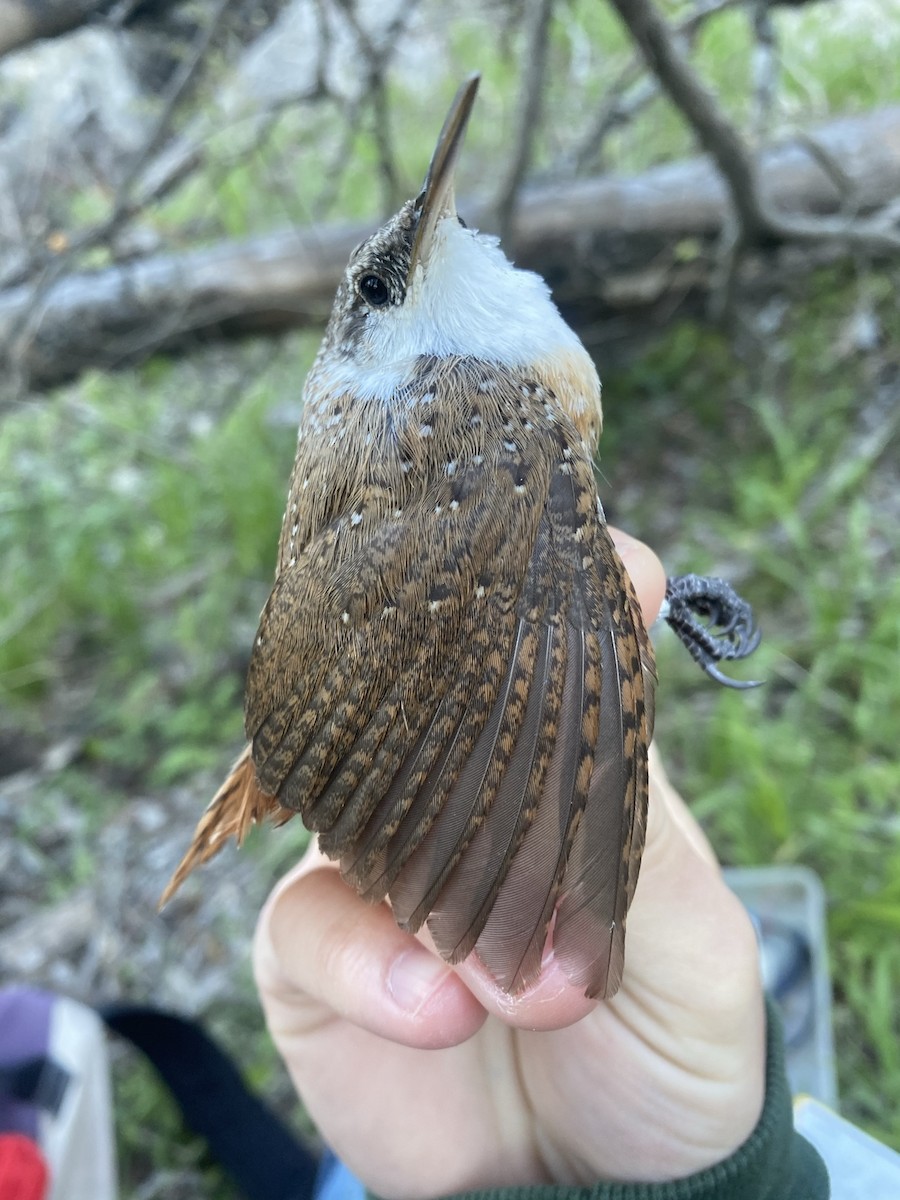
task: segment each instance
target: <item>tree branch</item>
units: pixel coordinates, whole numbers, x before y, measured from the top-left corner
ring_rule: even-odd
[[[755,166],[739,132],[722,111],[715,96],[699,79],[679,47],[667,23],[650,0],[610,0],[631,34],[648,65],[673,103],[689,123],[703,148],[713,158],[727,181],[744,239],[751,241],[763,240],[769,232],[766,219],[759,206]]]
[[[139,4],[139,0],[36,0],[0,0],[0,58],[35,41],[61,36],[98,19],[119,26],[126,23]],[[172,6],[178,0],[168,0]]]
[[[547,62],[548,38],[553,5],[553,0],[530,0],[527,21],[525,58],[526,68],[522,73],[522,85],[516,109],[517,125],[513,141],[514,146],[498,191],[496,203],[496,223],[502,241],[509,238],[518,195],[530,162],[535,135],[540,122]]]
[[[37,40],[63,34],[85,23],[108,7],[109,0],[44,0],[40,3],[17,0],[0,0],[0,57]]]
[[[712,92],[701,82],[682,53],[670,29],[651,0],[610,0],[666,93],[691,126],[703,148],[710,154],[727,182],[738,223],[737,253],[745,245],[794,240],[809,242],[832,240],[878,252],[900,250],[900,234],[895,227],[896,219],[891,208],[866,219],[839,217],[819,218],[782,213],[771,206],[770,197],[763,197],[753,157],[738,130],[726,116]]]
[[[148,355],[161,346],[185,346],[196,330],[218,335],[281,330],[323,323],[352,248],[372,230],[370,224],[312,226],[187,252],[162,254],[56,280],[44,295],[26,345],[19,344],[23,367],[35,382],[48,385],[90,366],[113,367]],[[660,166],[633,178],[602,177],[522,190],[514,240],[507,248],[520,266],[540,272],[553,287],[555,297],[582,334],[594,343],[651,331],[655,319],[689,303],[691,312],[702,311],[712,282],[715,247],[730,211],[720,174],[703,158]],[[815,141],[825,154],[840,161],[861,213],[879,209],[900,195],[900,105],[861,116],[833,121],[815,131]],[[774,201],[820,217],[839,211],[844,199],[829,175],[800,145],[793,143],[768,149],[757,159]],[[0,378],[11,357],[15,331],[33,303],[30,286],[0,290]],[[492,204],[461,199],[460,210],[475,228],[491,216]],[[773,257],[761,258],[770,289]],[[836,244],[831,251],[831,261],[842,249]]]
[[[659,83],[654,75],[648,76],[642,66],[643,60],[641,53],[635,52],[624,66],[608,90],[590,127],[574,154],[575,168],[582,170],[595,163],[607,136],[613,128],[629,120],[645,107],[659,92]],[[739,4],[742,0],[701,0],[697,7],[676,25],[671,32],[678,42],[689,48],[708,19]]]
[[[60,254],[45,258],[41,275],[31,290],[30,305],[22,312],[20,326],[12,340],[13,350],[11,364],[14,373],[23,384],[27,376],[20,374],[36,323],[40,322],[43,302],[48,292],[77,255],[90,248],[111,240],[127,221],[133,217],[146,200],[136,201],[134,194],[135,187],[149,161],[156,155],[169,131],[178,104],[191,85],[213,41],[221,20],[237,0],[219,0],[207,26],[200,34],[191,51],[171,81],[165,100],[141,149],[133,158],[117,189],[112,209],[105,219],[76,236]]]

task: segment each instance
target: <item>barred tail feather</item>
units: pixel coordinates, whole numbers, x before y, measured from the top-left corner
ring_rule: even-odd
[[[277,799],[262,792],[258,785],[249,744],[237,760],[228,776],[211,801],[197,825],[191,844],[166,887],[159,902],[160,910],[165,906],[195,867],[204,863],[216,855],[230,837],[240,845],[253,825],[268,818],[277,824],[283,824],[293,814],[281,806]]]

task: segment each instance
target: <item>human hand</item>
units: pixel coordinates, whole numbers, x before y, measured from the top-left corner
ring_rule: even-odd
[[[621,989],[610,1002],[589,1002],[550,959],[536,987],[516,998],[503,995],[474,957],[451,969],[428,946],[427,931],[415,937],[398,929],[386,904],[370,907],[342,882],[337,867],[314,848],[277,886],[261,914],[255,945],[255,972],[270,1031],[311,1116],[335,1153],[376,1193],[408,1200],[485,1187],[549,1183],[590,1184],[602,1179],[654,1181],[683,1177],[726,1158],[751,1134],[763,1106],[765,1063],[765,1018],[755,939],[745,911],[725,885],[705,837],[651,754],[650,803],[644,861],[628,921],[625,972]],[[613,531],[649,624],[657,613],[664,591],[663,569],[649,548]]]

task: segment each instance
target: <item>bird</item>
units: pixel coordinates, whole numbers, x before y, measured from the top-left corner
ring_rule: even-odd
[[[317,356],[308,374],[273,586],[252,648],[245,695],[246,748],[208,807],[161,901],[165,903],[191,870],[260,822],[300,818],[357,893],[372,904],[387,898],[399,927],[414,933],[426,924],[438,953],[451,964],[475,954],[501,991],[514,995],[534,985],[552,954],[570,983],[594,999],[614,996],[623,974],[626,916],[635,892],[646,831],[648,764],[657,677],[652,647],[633,586],[607,528],[593,468],[602,422],[601,384],[592,358],[556,308],[544,279],[511,263],[495,238],[468,227],[457,212],[453,179],[480,79],[472,74],[459,88],[438,139],[423,188],[351,255]],[[749,607],[723,581],[688,575],[668,583],[665,615],[706,671],[728,684],[715,662],[751,653],[759,639]]]

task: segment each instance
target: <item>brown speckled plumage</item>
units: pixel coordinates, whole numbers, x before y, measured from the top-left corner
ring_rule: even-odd
[[[353,887],[370,902],[389,896],[398,923],[413,931],[426,921],[441,955],[456,963],[474,950],[504,989],[515,992],[536,979],[552,924],[552,948],[572,981],[597,997],[614,994],[622,974],[625,918],[637,878],[645,832],[654,660],[630,581],[610,539],[598,499],[590,453],[599,430],[599,406],[577,402],[578,377],[561,387],[559,360],[514,368],[464,354],[422,354],[387,401],[334,385],[334,366],[367,318],[355,289],[361,271],[376,269],[401,305],[417,216],[412,203],[352,259],[318,360],[309,376],[273,591],[263,612],[249,670],[245,714],[253,759],[246,752],[208,810],[171,885],[255,820],[300,815]]]

